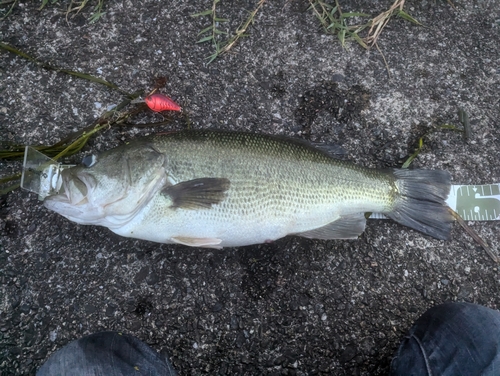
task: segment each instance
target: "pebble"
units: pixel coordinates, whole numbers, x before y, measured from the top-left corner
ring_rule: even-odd
[[[49,336],[50,341],[53,342],[56,340],[58,334],[56,330],[52,331],[50,331]]]

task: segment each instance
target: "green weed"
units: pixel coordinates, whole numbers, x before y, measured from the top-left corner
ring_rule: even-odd
[[[204,36],[195,43],[202,43],[211,42],[215,50],[213,54],[208,57],[208,64],[214,61],[218,57],[226,53],[243,37],[249,36],[246,33],[251,24],[253,24],[256,15],[266,0],[260,0],[254,10],[250,12],[247,18],[235,31],[232,35],[225,40],[221,40],[223,35],[229,35],[228,33],[219,29],[219,24],[221,23],[228,22],[228,19],[221,18],[217,16],[217,5],[221,0],[213,0],[212,7],[204,11],[192,15],[192,17],[210,17],[211,21],[209,26],[206,27],[198,33],[198,36]]]
[[[369,23],[358,25],[350,25],[349,21],[357,17],[370,17],[369,14],[355,12],[343,13],[340,6],[339,2],[336,0],[334,5],[321,0],[309,0],[310,4],[309,8],[314,12],[325,32],[331,34],[336,35],[344,48],[346,47],[346,39],[353,39],[364,48],[368,48],[367,45],[359,35],[360,32],[369,26]]]
[[[414,151],[407,159],[402,166],[402,168],[408,168],[413,161],[420,153],[424,147],[424,139],[428,138],[431,135],[438,132],[449,130],[456,132],[463,133],[465,140],[469,139],[471,134],[470,124],[468,114],[464,110],[460,109],[458,111],[458,116],[459,120],[462,125],[462,130],[461,128],[451,124],[443,124],[431,129],[427,131],[418,139],[417,146]]]
[[[351,20],[358,18],[366,18],[371,17],[369,14],[354,12],[343,13],[338,0],[333,5],[323,0],[309,0],[310,8],[318,19],[325,32],[337,36],[343,47],[346,47],[346,40],[350,39],[354,40],[361,46],[366,49],[376,45],[377,41],[383,30],[393,16],[397,16],[415,24],[422,25],[419,22],[403,10],[405,0],[396,0],[389,9],[372,18],[361,24],[351,24]],[[360,33],[368,28],[366,35],[362,37]]]
[[[0,19],[1,20],[3,20],[8,17],[14,8],[18,1],[19,0],[2,0],[4,1],[0,1],[0,7],[4,7],[8,8],[5,12],[5,13]],[[2,12],[4,11],[2,8]]]
[[[74,1],[76,0],[72,0],[66,12],[66,19],[72,12],[74,17],[76,15],[86,7],[89,1],[90,0],[83,0],[80,2]],[[94,23],[98,21],[106,12],[103,12],[104,0],[98,0],[97,4],[94,7],[93,12],[89,18],[89,23]],[[45,2],[49,0],[43,0]]]
[[[74,76],[104,85],[111,89],[116,90],[127,96],[118,106],[111,110],[104,113],[99,119],[83,129],[74,133],[52,145],[46,145],[36,146],[35,149],[56,160],[64,156],[70,156],[80,151],[85,145],[92,135],[102,130],[114,125],[122,124],[133,115],[142,109],[133,109],[129,111],[119,112],[142,94],[143,90],[138,91],[134,93],[128,93],[124,91],[117,86],[107,81],[88,74],[68,70],[55,67],[46,63],[39,61],[30,55],[11,46],[0,42],[0,50],[8,51],[34,63],[42,68],[52,70]],[[18,145],[2,142],[0,145],[0,159],[11,160],[21,160],[24,154],[25,145]],[[21,174],[17,174],[6,177],[0,179],[0,185],[19,180]],[[17,182],[7,187],[0,189],[0,196],[19,187],[19,183]]]
[[[114,84],[110,82],[91,75],[75,71],[73,71],[56,67],[44,62],[40,61],[26,53],[15,48],[7,44],[0,42],[0,49],[6,50],[32,62],[45,69],[68,74],[77,77],[91,81],[97,83],[102,84],[112,89],[120,91],[124,94],[128,95],[129,94],[123,91],[118,87]]]
[[[42,0],[42,3],[39,9],[40,10],[44,8],[49,2],[52,4],[54,4],[58,1],[56,0]]]
[[[75,0],[71,0],[71,2],[66,12],[66,18],[68,18],[71,13],[77,14],[81,11],[88,6],[89,0],[84,0],[80,2],[76,2]],[[94,23],[98,21],[106,12],[103,12],[104,0],[97,0],[97,4],[94,6],[93,11],[89,18],[89,23]],[[12,11],[17,4],[19,0],[4,0],[0,2],[0,8],[9,6],[6,12],[0,19],[2,20],[9,16]],[[54,4],[59,0],[42,0],[39,9],[40,10],[44,9],[49,3]]]

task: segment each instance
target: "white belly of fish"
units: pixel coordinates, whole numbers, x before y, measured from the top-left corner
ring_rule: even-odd
[[[110,229],[121,236],[130,237],[162,243],[176,243],[199,247],[215,248],[240,246],[270,242],[290,234],[300,233],[321,227],[338,219],[341,214],[338,209],[328,205],[315,205],[309,208],[292,207],[286,212],[277,213],[266,209],[265,205],[248,206],[237,210],[229,208],[231,202],[225,202],[206,209],[196,209],[170,208],[170,202],[159,193],[131,220],[122,226]]]

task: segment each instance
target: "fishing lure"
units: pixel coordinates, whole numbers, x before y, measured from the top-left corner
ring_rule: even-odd
[[[160,93],[155,93],[146,97],[144,100],[148,107],[152,110],[156,112],[169,111],[181,111],[181,107],[170,98]]]

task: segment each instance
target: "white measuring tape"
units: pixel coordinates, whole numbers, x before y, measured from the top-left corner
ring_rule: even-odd
[[[487,221],[500,220],[500,184],[489,184],[485,185],[452,185],[447,202],[448,206],[457,212],[463,219],[473,221]]]
[[[446,204],[460,215],[464,220],[477,221],[489,221],[500,220],[500,183],[498,184],[476,185],[452,185]],[[61,185],[60,172],[64,169],[75,165],[62,165],[39,152],[31,147],[26,147],[24,163],[21,183],[21,187],[25,189],[38,194],[40,200],[59,191]],[[378,213],[373,213],[369,218],[376,219],[386,219],[385,215]]]

